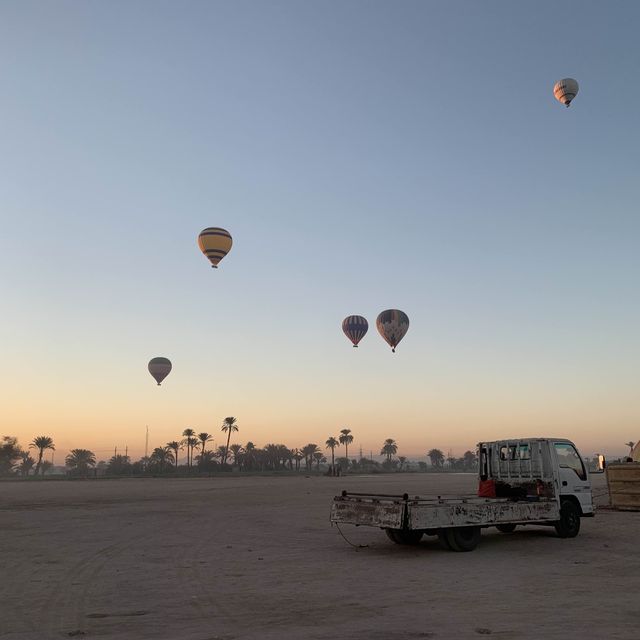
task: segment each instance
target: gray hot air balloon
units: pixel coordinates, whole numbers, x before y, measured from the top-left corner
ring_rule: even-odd
[[[378,331],[383,338],[392,348],[392,352],[395,353],[395,349],[406,333],[409,327],[409,320],[407,315],[403,311],[392,309],[381,312],[377,317],[376,324]]]
[[[553,91],[556,99],[567,107],[569,107],[572,101],[576,96],[579,90],[578,82],[572,78],[565,78],[555,83]]]
[[[155,357],[149,361],[148,368],[149,372],[157,382],[158,387],[171,371],[172,367],[170,360],[164,357]]]

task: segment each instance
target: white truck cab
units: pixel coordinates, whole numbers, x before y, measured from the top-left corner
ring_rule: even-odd
[[[564,439],[552,439],[552,450],[555,457],[559,483],[558,492],[561,498],[575,497],[579,503],[582,516],[589,516],[594,514],[591,487],[588,470],[575,446],[571,441]]]

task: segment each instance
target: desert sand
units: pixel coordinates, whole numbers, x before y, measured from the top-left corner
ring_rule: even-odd
[[[582,531],[576,539],[560,540],[551,528],[528,527],[507,535],[487,528],[477,549],[469,554],[444,551],[431,536],[416,547],[396,546],[379,529],[343,527],[347,539],[363,548],[351,547],[328,521],[331,498],[342,489],[417,494],[472,493],[476,487],[476,476],[463,474],[401,474],[367,477],[244,477],[237,473],[226,477],[195,479],[136,479],[0,483],[0,639],[7,640],[86,638],[217,640],[252,639],[352,639],[479,638],[640,638],[640,514],[600,509],[595,519],[582,519]],[[593,478],[598,504],[606,504],[606,485],[603,476]]]

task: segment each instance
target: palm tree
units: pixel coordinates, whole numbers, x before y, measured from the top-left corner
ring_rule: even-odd
[[[427,456],[430,458],[431,463],[433,467],[438,469],[442,468],[445,459],[442,451],[438,449],[433,449],[428,452]]]
[[[400,464],[399,469],[401,472],[406,461],[406,457],[404,456],[399,456],[398,459]]]
[[[205,432],[202,432],[197,435],[200,445],[200,453],[201,457],[205,452],[205,449],[206,443],[211,441],[213,440],[213,436]]]
[[[151,454],[149,458],[149,466],[151,470],[156,470],[160,473],[164,473],[166,467],[174,465],[174,459],[173,452],[171,448],[167,446],[163,447],[156,447]]]
[[[351,429],[345,428],[340,431],[339,442],[345,445],[345,457],[347,460],[347,467],[348,465],[348,445],[352,443],[354,438],[351,434]]]
[[[328,438],[325,443],[327,448],[331,449],[331,475],[335,476],[335,448],[339,445],[339,441],[333,436]]]
[[[317,444],[313,443],[309,443],[302,448],[300,452],[304,455],[306,469],[308,470],[312,467],[314,454],[320,450]]]
[[[292,455],[293,459],[295,462],[295,470],[298,471],[300,470],[300,462],[304,457],[303,453],[297,448],[292,451]]]
[[[230,449],[233,454],[233,463],[239,466],[240,470],[241,470],[242,455],[244,451],[241,444],[234,444],[230,446]]]
[[[387,457],[387,461],[390,462],[393,455],[397,454],[397,446],[396,441],[390,438],[385,440],[383,446],[381,450],[381,455],[385,455]]]
[[[215,452],[211,450],[206,450],[204,454],[197,455],[195,459],[198,465],[202,470],[212,472],[210,471],[214,471],[217,464],[216,459],[215,461],[216,456]]]
[[[182,442],[187,448],[187,465],[189,468],[192,466],[193,450],[193,445],[197,440],[195,439],[196,435],[195,431],[191,428],[185,428],[182,434],[185,437]]]
[[[226,449],[224,445],[219,445],[214,455],[220,460],[220,464],[222,464],[224,458],[226,453]]]
[[[463,464],[465,470],[471,470],[477,467],[477,456],[473,451],[467,450],[463,455],[463,459],[464,463]]]
[[[319,470],[321,461],[322,463],[326,462],[326,459],[322,452],[318,450],[318,451],[314,452],[313,454],[313,458],[316,462],[318,472]]]
[[[35,460],[30,456],[29,452],[23,451],[20,454],[21,464],[20,462],[19,469],[20,473],[24,476],[28,476],[30,471],[35,463]]]
[[[223,422],[221,429],[222,432],[227,432],[227,441],[224,458],[222,462],[223,465],[226,464],[226,460],[228,455],[230,439],[232,432],[238,432],[237,421],[235,417],[226,417]]]
[[[107,464],[106,473],[109,475],[129,475],[132,471],[132,467],[130,457],[126,455],[117,454],[117,455],[112,456]]]
[[[253,469],[255,462],[255,454],[256,448],[253,442],[249,441],[245,446],[245,454],[243,458],[245,468]]]
[[[175,441],[171,441],[166,444],[166,447],[172,450],[175,462],[175,467],[177,471],[178,465],[178,457],[179,449],[181,448],[181,444],[179,442]]]
[[[84,449],[73,449],[66,457],[65,462],[66,466],[70,469],[71,473],[82,476],[86,476],[91,468],[95,466],[96,462],[95,454],[92,451]]]
[[[55,447],[52,438],[48,436],[38,436],[30,443],[29,448],[38,448],[38,459],[34,475],[37,476],[40,470],[42,463],[43,454],[46,449],[55,450]]]
[[[17,438],[10,436],[3,436],[0,440],[0,475],[11,475],[14,471],[14,466],[21,456],[22,451],[18,443]]]

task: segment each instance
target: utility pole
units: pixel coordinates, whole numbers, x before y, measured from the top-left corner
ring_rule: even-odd
[[[148,456],[148,448],[149,432],[149,428],[147,424],[146,428],[146,432],[145,449],[145,458],[149,457]]]
[[[125,450],[125,458],[128,458],[128,445],[126,445]]]

